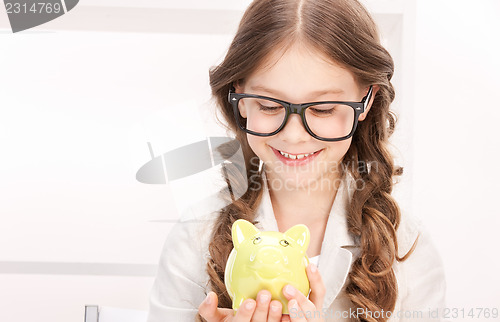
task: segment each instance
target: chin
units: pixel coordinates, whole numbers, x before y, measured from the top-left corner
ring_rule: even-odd
[[[271,169],[272,175],[268,177],[269,183],[271,189],[285,189],[292,190],[308,188],[317,187],[319,182],[317,181],[321,181],[322,175],[316,172],[306,171],[299,169],[286,169],[280,167]]]

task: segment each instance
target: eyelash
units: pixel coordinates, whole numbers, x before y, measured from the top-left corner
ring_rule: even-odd
[[[268,106],[260,105],[259,103],[259,109],[263,111],[274,111],[280,108],[282,106]]]
[[[320,110],[312,108],[310,108],[314,113],[326,115],[333,114],[335,110],[336,109],[332,108],[327,110]],[[275,111],[281,107],[279,106],[267,106],[259,105],[259,110],[264,111]]]
[[[334,114],[332,113],[336,110],[333,108],[326,110],[320,110],[312,108],[310,109],[312,110],[316,113],[321,114]]]

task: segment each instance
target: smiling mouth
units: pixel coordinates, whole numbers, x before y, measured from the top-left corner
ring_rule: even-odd
[[[277,151],[283,156],[291,160],[297,160],[302,159],[317,153],[321,151],[323,149],[314,152],[302,154],[292,154],[275,149]]]

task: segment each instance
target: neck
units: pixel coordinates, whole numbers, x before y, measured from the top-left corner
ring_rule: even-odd
[[[335,198],[340,184],[340,176],[338,171],[332,173],[328,180],[313,182],[307,186],[297,187],[291,187],[284,185],[276,185],[283,187],[279,189],[269,184],[269,182],[275,180],[272,172],[266,174],[273,210],[279,227],[285,230],[296,224],[301,223],[312,226],[326,222],[330,213]]]

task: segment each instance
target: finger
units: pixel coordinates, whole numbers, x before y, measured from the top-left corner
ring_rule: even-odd
[[[198,308],[200,315],[208,322],[216,322],[221,321],[225,319],[227,315],[232,314],[232,310],[228,310],[224,311],[218,309],[218,299],[216,294],[212,291],[207,294],[207,296]]]
[[[297,301],[297,309],[293,311],[289,311],[291,320],[294,321],[293,317],[298,315],[299,311],[303,311],[302,314],[303,315],[307,313],[310,316],[314,316],[314,314],[317,314],[315,305],[303,294],[290,284],[287,284],[283,289],[283,293],[289,302],[289,307],[291,299]]]
[[[288,307],[290,314],[289,314],[291,322],[307,322],[306,318],[305,317],[305,312],[300,308],[298,303],[296,299],[294,298],[288,302]]]
[[[271,293],[266,290],[262,290],[258,292],[257,297],[257,302],[255,311],[253,314],[251,321],[254,322],[266,321],[267,318],[269,313],[269,307],[271,300]]]
[[[270,304],[269,312],[267,321],[270,322],[278,322],[281,320],[282,316],[282,306],[281,302],[277,300],[273,300]]]
[[[246,299],[241,305],[238,309],[236,314],[234,317],[233,322],[250,322],[254,313],[256,305],[256,301],[252,299]]]
[[[315,305],[316,309],[321,311],[322,309],[324,297],[325,297],[326,289],[322,279],[321,275],[318,270],[316,265],[310,263],[307,267],[306,272],[310,283],[311,291],[309,298],[311,302]]]

